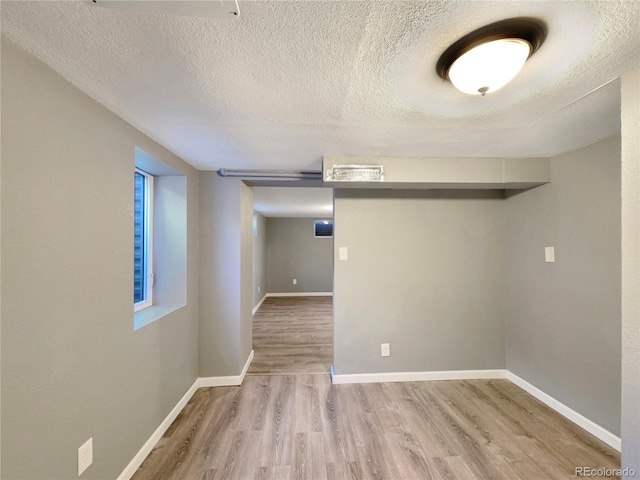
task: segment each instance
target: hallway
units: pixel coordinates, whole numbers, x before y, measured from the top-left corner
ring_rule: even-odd
[[[268,297],[253,316],[253,338],[254,358],[248,371],[248,375],[257,374],[263,375],[284,374],[329,374],[333,355],[332,346],[333,333],[332,312],[332,297],[320,296],[316,297]]]

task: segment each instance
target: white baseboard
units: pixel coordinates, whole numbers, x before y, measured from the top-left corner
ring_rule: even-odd
[[[333,292],[290,292],[286,293],[268,293],[264,296],[269,297],[286,297],[309,296],[333,296]]]
[[[240,375],[231,376],[209,377],[201,377],[197,379],[197,388],[224,386],[237,386],[241,385],[252,361],[254,357],[254,352],[252,349]]]
[[[621,451],[621,439],[612,433],[572,409],[516,375],[509,371],[506,378],[551,408],[618,451]]]
[[[418,372],[403,372],[381,373],[357,374],[335,374],[332,366],[331,371],[332,384],[338,384],[361,383],[376,383],[399,382],[424,381],[449,380],[474,379],[503,379],[507,378],[507,371],[503,369],[487,370],[466,370],[444,371]]]
[[[199,378],[193,384],[179,401],[146,442],[119,476],[116,480],[130,480],[140,466],[164,434],[169,427],[191,398],[199,387],[197,386]]]
[[[252,315],[256,315],[255,314],[265,300],[267,298],[268,294],[265,294],[259,302],[253,309],[252,311]]]
[[[240,375],[234,376],[212,377],[200,377],[196,379],[192,385],[146,442],[119,476],[116,480],[130,480],[140,466],[191,398],[199,388],[218,386],[237,386],[242,384],[249,367],[254,356],[254,351],[252,350],[248,358]]]

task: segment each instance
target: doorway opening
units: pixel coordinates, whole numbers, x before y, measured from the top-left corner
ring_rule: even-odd
[[[254,358],[247,374],[329,374],[333,359],[333,271],[334,253],[332,229],[333,225],[333,189],[317,187],[261,186],[256,185],[252,187],[254,197],[253,246],[253,325],[252,329]]]

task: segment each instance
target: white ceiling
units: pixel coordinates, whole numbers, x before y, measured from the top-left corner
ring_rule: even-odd
[[[314,217],[318,219],[333,218],[333,189],[327,188],[283,187],[253,187],[254,209],[267,217]]]
[[[322,155],[514,157],[556,155],[613,135],[619,131],[619,86],[617,80],[577,101],[582,96],[640,65],[640,2],[595,1],[287,1],[240,2],[240,15],[236,19],[202,18],[131,13],[98,8],[87,1],[1,1],[3,33],[42,60],[82,90],[199,169],[234,168],[320,170]],[[461,36],[485,24],[515,16],[537,16],[549,23],[548,39],[509,86],[487,97],[465,96],[437,77],[434,66],[441,52]]]

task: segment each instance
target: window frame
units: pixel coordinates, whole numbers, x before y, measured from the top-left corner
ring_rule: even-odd
[[[333,238],[333,233],[334,233],[333,229],[334,225],[333,219],[329,219],[325,218],[326,219],[315,219],[313,223],[314,233],[314,238]],[[330,236],[322,235],[317,235],[316,224],[320,222],[327,225],[330,224],[331,226],[331,234]]]
[[[144,260],[146,276],[146,295],[144,299],[134,304],[134,313],[140,311],[153,305],[153,285],[154,281],[153,264],[153,228],[154,206],[153,204],[154,196],[153,192],[154,188],[154,176],[143,170],[135,167],[135,173],[141,174],[145,177],[144,194],[144,222],[143,233],[144,255]],[[134,209],[134,218],[135,216],[135,207]]]

